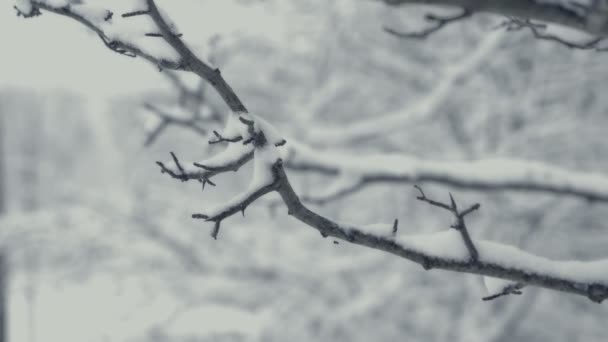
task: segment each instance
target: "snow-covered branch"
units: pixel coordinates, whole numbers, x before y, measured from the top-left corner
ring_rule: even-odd
[[[324,236],[330,236],[356,244],[384,251],[418,263],[426,269],[434,268],[481,275],[509,280],[514,282],[582,295],[599,304],[608,297],[608,276],[605,271],[608,266],[608,260],[589,262],[565,261],[554,261],[527,253],[514,247],[492,242],[472,239],[471,243],[475,245],[479,255],[477,261],[473,260],[463,241],[460,233],[456,229],[421,235],[408,234],[394,236],[389,229],[384,232],[341,224],[328,219],[312,211],[303,205],[291,186],[283,169],[280,165],[277,169],[280,181],[278,191],[287,207],[288,213],[297,219],[318,230]]]
[[[491,57],[503,40],[504,32],[488,32],[473,51],[458,62],[448,67],[438,84],[430,91],[420,99],[403,110],[399,110],[383,115],[376,115],[368,119],[358,119],[353,122],[346,122],[340,126],[328,127],[319,127],[309,133],[307,139],[320,146],[341,145],[385,135],[404,129],[408,124],[425,119],[429,119],[450,97],[456,84],[471,75]]]
[[[565,26],[599,36],[608,36],[608,5],[605,1],[583,0],[429,0],[379,0],[389,5],[432,5],[462,8],[472,12],[484,12],[523,19],[528,19]]]
[[[314,172],[331,176],[336,178],[335,184],[316,196],[307,199],[312,202],[322,203],[340,198],[361,190],[370,185],[392,183],[436,183],[460,188],[487,191],[509,190],[533,192],[577,197],[592,202],[608,202],[608,177],[601,173],[573,171],[540,162],[514,159],[485,159],[474,161],[435,161],[393,154],[386,155],[353,155],[346,152],[325,152],[313,149],[289,139],[291,143],[287,147],[284,157],[286,169]]]
[[[232,111],[225,129],[217,134],[229,143],[224,151],[199,163],[185,166],[173,155],[173,168],[167,163],[159,163],[161,170],[182,181],[197,179],[209,183],[210,176],[230,170],[236,170],[253,159],[254,176],[247,189],[225,203],[192,216],[215,223],[211,236],[216,237],[223,220],[241,211],[256,200],[270,192],[277,192],[283,200],[289,215],[319,231],[324,238],[329,236],[355,244],[387,252],[419,264],[426,269],[442,269],[503,279],[520,285],[508,288],[509,292],[518,291],[521,286],[530,285],[581,295],[599,303],[608,297],[608,260],[589,262],[555,261],[533,255],[511,246],[471,238],[464,224],[464,216],[477,209],[475,205],[461,212],[452,197],[450,205],[428,199],[422,192],[419,199],[450,211],[457,218],[453,228],[430,234],[399,234],[397,224],[361,226],[336,222],[307,208],[294,190],[284,169],[277,146],[284,145],[285,141],[269,123],[250,113],[216,68],[210,66],[195,55],[182,40],[181,36],[152,0],[145,0],[145,8],[136,8],[125,16],[149,16],[155,26],[149,32],[160,35],[171,48],[174,59],[168,60],[145,53],[130,40],[109,39],[110,35],[99,27],[110,25],[108,11],[98,11],[66,1],[58,7],[59,1],[19,1],[18,8],[25,15],[29,15],[37,8],[74,18],[99,34],[108,45],[157,62],[159,66],[192,72],[208,82],[215,88]],[[366,173],[376,173],[385,179],[396,176],[386,172],[391,169],[400,169],[400,178],[417,176],[419,180],[432,180],[463,185],[482,188],[496,185],[516,189],[529,189],[531,179],[536,189],[550,192],[574,194],[591,199],[605,199],[608,192],[608,183],[601,177],[591,178],[585,175],[558,170],[539,164],[514,165],[512,161],[495,161],[463,164],[454,169],[454,165],[388,158],[381,160],[367,159],[363,165],[360,160],[332,160],[298,154],[301,169],[319,167],[327,173],[341,173],[340,166]],[[520,6],[531,1],[511,1]],[[491,5],[500,1],[486,1]]]

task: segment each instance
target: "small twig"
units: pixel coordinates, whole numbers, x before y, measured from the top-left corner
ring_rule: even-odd
[[[163,38],[163,35],[160,33],[145,33],[145,36],[150,37],[158,37]],[[174,35],[177,37],[181,37],[184,35],[181,33],[177,34]]]
[[[392,231],[392,236],[396,236],[396,234],[398,230],[398,219],[395,219],[393,224]]]
[[[158,125],[153,131],[149,133],[144,145],[145,146],[151,145],[166,128],[171,125],[175,125],[185,127],[190,129],[194,131],[198,134],[202,136],[207,136],[207,131],[203,128],[199,127],[198,121],[203,121],[194,115],[190,118],[181,118],[167,113],[153,105],[149,103],[144,103],[144,108],[145,108],[157,116],[161,121]]]
[[[206,184],[208,184],[212,186],[216,186],[217,185],[208,178],[203,178],[199,180],[202,184],[202,190],[204,190]]]
[[[243,140],[242,136],[237,136],[232,138],[228,138],[224,137],[219,133],[215,130],[214,129],[213,134],[216,136],[217,140],[209,140],[208,144],[215,144],[224,142],[233,143]]]
[[[504,288],[502,292],[498,293],[488,296],[482,298],[483,301],[487,301],[495,299],[503,296],[510,295],[521,295],[522,291],[519,290],[525,286],[526,285],[524,285],[520,283],[516,283],[508,286]]]
[[[419,200],[424,201],[430,204],[447,210],[451,212],[452,212],[452,208],[449,206],[440,202],[435,201],[428,198],[426,196],[420,186],[416,185],[413,186],[419,191],[421,195],[416,198]]]
[[[449,211],[455,216],[455,222],[450,227],[458,230],[473,262],[477,262],[479,259],[479,254],[468,232],[464,218],[467,215],[480,208],[480,204],[477,203],[463,211],[459,211],[455,200],[451,193],[449,194],[450,198],[450,205],[429,199],[418,185],[413,186],[420,192],[420,196],[417,196],[417,199]]]
[[[148,15],[150,12],[147,10],[138,10],[140,11],[135,11],[124,13],[121,15],[124,19],[125,18],[142,15]]]
[[[465,19],[471,16],[472,12],[467,9],[462,9],[462,12],[456,15],[450,16],[441,16],[434,14],[430,13],[425,15],[425,20],[434,23],[434,25],[426,29],[420,31],[410,32],[401,32],[391,28],[385,27],[383,28],[385,32],[401,38],[426,39],[430,35],[440,30],[445,26],[451,23]]]
[[[106,37],[100,33],[98,33],[99,38],[100,38],[106,47],[111,50],[122,55],[134,58],[138,55],[128,50],[121,47],[119,43],[111,40]]]

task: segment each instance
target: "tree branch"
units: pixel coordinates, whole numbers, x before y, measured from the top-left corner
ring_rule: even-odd
[[[430,27],[420,31],[410,32],[401,32],[391,28],[386,27],[382,28],[388,33],[400,38],[425,39],[432,34],[440,30],[446,26],[452,23],[469,18],[473,14],[469,10],[463,9],[461,13],[455,15],[449,16],[442,16],[435,14],[430,13],[425,15],[425,20],[434,24]]]
[[[466,239],[458,226],[465,215],[475,210],[475,206],[459,212],[453,198],[449,207],[458,219],[456,226],[459,231],[449,230],[433,234],[397,236],[397,221],[384,232],[371,231],[364,227],[341,224],[316,213],[304,206],[290,184],[275,146],[282,140],[270,125],[247,113],[245,106],[221,76],[219,70],[213,69],[196,57],[170,28],[158,10],[153,0],[147,0],[148,10],[166,41],[176,50],[181,59],[178,64],[169,64],[195,73],[212,84],[245,127],[240,131],[244,141],[250,140],[251,144],[230,143],[225,151],[201,164],[205,169],[196,179],[204,178],[232,168],[236,169],[253,159],[254,163],[254,177],[248,189],[227,203],[204,214],[195,214],[194,218],[201,218],[214,222],[212,236],[217,237],[220,222],[241,210],[269,192],[277,191],[291,216],[317,230],[325,237],[330,236],[363,246],[384,251],[420,264],[426,269],[434,268],[481,275],[505,279],[525,285],[531,285],[585,296],[598,304],[608,297],[608,276],[605,271],[608,266],[608,260],[589,262],[553,261],[530,254],[513,247],[492,242],[475,240],[468,238],[477,251],[477,258],[473,258],[467,242],[463,247],[462,239]],[[193,173],[182,165],[173,154],[176,172],[160,163],[161,170],[182,181],[193,179]],[[69,7],[60,9],[45,5],[57,13],[69,16],[96,30],[88,20],[69,11]],[[125,43],[125,49],[141,56],[140,51]],[[44,10],[43,2],[39,0],[35,3]],[[521,4],[521,0],[511,2]],[[491,0],[487,3],[497,3]]]
[[[305,172],[314,172],[337,178],[337,186],[331,187],[325,193],[308,199],[313,203],[322,203],[342,198],[362,190],[371,185],[393,183],[435,183],[465,189],[484,191],[515,191],[541,193],[579,198],[591,202],[608,203],[608,177],[599,173],[567,170],[553,165],[532,161],[513,159],[493,159],[458,162],[434,161],[399,155],[349,155],[342,153],[334,153],[315,150],[289,139],[291,143],[284,154],[285,167],[291,170]],[[342,182],[341,177],[345,177],[350,181]]]
[[[499,27],[505,27],[507,31],[516,31],[528,28],[536,39],[556,42],[568,48],[574,49],[587,50],[606,51],[606,49],[599,46],[606,37],[591,37],[578,42],[576,41],[569,41],[557,35],[543,32],[547,29],[547,25],[540,23],[534,23],[529,19],[520,19],[511,17],[499,25]]]
[[[464,8],[472,12],[484,12],[524,19],[531,19],[544,22],[557,24],[587,32],[594,35],[603,36],[608,35],[608,25],[606,25],[608,16],[606,10],[600,6],[598,7],[586,7],[574,1],[548,0],[379,0],[389,5],[410,5],[414,4],[423,5],[433,5]]]

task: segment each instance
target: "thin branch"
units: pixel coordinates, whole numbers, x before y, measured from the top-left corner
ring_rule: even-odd
[[[132,16],[148,15],[149,13],[149,11],[145,10],[141,10],[139,11],[135,11],[124,13],[121,15],[123,18],[134,17]]]
[[[608,13],[597,8],[582,5],[574,1],[524,1],[502,0],[380,0],[388,5],[396,6],[417,4],[422,5],[430,5],[465,8],[470,11],[476,13],[491,13],[499,15],[535,20],[543,22],[552,23],[588,32],[595,35],[602,36],[608,35],[608,25],[603,25],[608,17]]]
[[[582,42],[568,41],[556,35],[543,32],[547,28],[546,24],[532,22],[530,19],[521,19],[512,17],[508,17],[505,21],[498,26],[498,28],[504,27],[508,31],[516,31],[524,29],[530,30],[535,38],[541,40],[552,41],[571,49],[605,51],[606,49],[600,47],[600,43],[605,40],[605,37],[594,37]]]
[[[211,67],[205,63],[194,54],[179,37],[174,34],[163,18],[153,0],[146,0],[150,15],[158,27],[166,42],[171,45],[182,58],[180,65],[183,65],[184,70],[193,72],[210,83],[220,95],[231,110],[236,113],[248,113],[247,109],[233,90],[223,78],[219,69]]]
[[[468,232],[464,218],[467,215],[480,208],[480,204],[477,203],[463,211],[459,211],[456,202],[450,192],[450,205],[441,202],[429,199],[418,185],[413,186],[419,191],[421,195],[417,197],[418,200],[423,201],[451,212],[455,219],[455,223],[449,227],[456,229],[460,234],[471,258],[472,262],[477,262],[479,258],[479,253],[472,240]]]
[[[211,235],[214,239],[217,239],[221,223],[225,219],[239,212],[241,212],[244,217],[246,208],[252,203],[263,196],[269,193],[277,190],[279,184],[279,177],[276,169],[281,166],[282,161],[278,160],[272,167],[273,177],[274,175],[272,182],[263,185],[254,189],[250,189],[234,198],[227,204],[224,204],[221,209],[211,215],[198,213],[192,215],[192,218],[199,219],[204,219],[205,221],[214,222],[214,226]]]
[[[56,7],[48,4],[47,2],[38,0],[30,0],[35,10],[44,10],[53,13],[71,18],[79,22],[96,33],[100,37],[104,44],[106,46],[117,53],[131,57],[135,56],[139,56],[160,67],[177,70],[181,68],[181,64],[159,58],[145,52],[138,47],[128,42],[116,39],[112,39],[108,38],[101,28],[84,16],[75,12],[68,6]]]
[[[231,171],[236,172],[242,166],[249,162],[253,157],[253,151],[243,154],[232,160],[227,161],[226,163],[219,166],[210,167],[200,163],[194,163],[195,166],[203,169],[202,171],[198,170],[194,171],[186,171],[177,166],[179,162],[173,153],[172,156],[177,169],[169,167],[162,162],[158,161],[155,163],[161,168],[161,172],[169,175],[173,178],[184,181],[195,180],[202,182],[206,180],[208,182],[210,178],[222,173]]]
[[[234,143],[243,140],[242,136],[230,137],[225,137],[223,136],[215,130],[214,129],[213,133],[217,139],[218,140],[211,140],[210,139],[209,144],[216,144],[225,142],[228,143]]]
[[[385,32],[395,36],[401,38],[425,39],[432,34],[440,30],[446,26],[452,23],[466,19],[472,16],[472,12],[466,9],[462,9],[462,12],[458,14],[450,16],[442,16],[435,14],[430,13],[425,15],[425,20],[431,22],[433,25],[430,27],[420,31],[410,32],[401,32],[391,28],[385,27],[383,28]]]

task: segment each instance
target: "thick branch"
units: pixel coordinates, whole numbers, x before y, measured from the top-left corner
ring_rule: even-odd
[[[408,236],[393,238],[391,234],[383,235],[374,234],[349,226],[345,226],[324,217],[312,211],[303,205],[288,180],[283,168],[279,166],[277,170],[281,181],[278,191],[287,207],[289,214],[317,230],[325,236],[330,236],[356,244],[380,250],[399,256],[422,265],[426,269],[435,268],[507,279],[517,282],[585,296],[598,304],[608,297],[608,277],[605,273],[608,261],[586,262],[563,262],[553,261],[532,255],[513,247],[491,242],[473,240],[479,251],[478,261],[471,262],[466,248],[451,250],[445,249],[446,245],[456,244],[461,245],[461,237],[457,232],[449,231],[427,236]]]
[[[231,110],[236,113],[246,113],[247,109],[222,76],[219,69],[210,67],[195,55],[178,36],[174,34],[163,18],[153,0],[147,0],[147,4],[152,18],[157,25],[164,38],[180,55],[182,59],[180,63],[186,71],[191,71],[207,81],[214,87]]]

